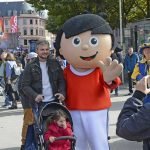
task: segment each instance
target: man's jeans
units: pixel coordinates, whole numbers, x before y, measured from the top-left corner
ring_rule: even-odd
[[[34,131],[34,126],[33,125],[29,125],[28,128],[26,137],[25,146],[25,150],[37,150],[37,145],[35,136]]]
[[[35,105],[32,109],[35,122],[33,125],[29,125],[27,131],[25,145],[25,150],[37,150],[37,142],[36,138],[38,137],[34,137],[38,134],[40,134],[41,131],[40,128],[38,121],[38,119],[40,111],[47,103],[37,103],[39,104],[35,104]]]

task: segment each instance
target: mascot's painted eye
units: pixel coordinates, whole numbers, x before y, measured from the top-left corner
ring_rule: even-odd
[[[77,47],[81,44],[81,40],[80,37],[76,36],[72,39],[72,44],[76,47]]]
[[[92,36],[89,41],[89,43],[90,45],[95,47],[96,46],[99,44],[99,41],[97,37],[93,36]]]

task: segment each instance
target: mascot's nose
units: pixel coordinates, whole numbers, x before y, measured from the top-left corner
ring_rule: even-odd
[[[83,44],[82,47],[83,50],[88,50],[89,47],[88,44]]]

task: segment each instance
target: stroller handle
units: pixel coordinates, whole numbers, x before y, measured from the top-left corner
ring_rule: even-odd
[[[76,141],[76,138],[73,136],[62,136],[55,138],[55,141],[62,140],[67,140]]]
[[[75,144],[76,143],[76,139],[75,136],[62,136],[55,138],[55,141],[64,140],[68,140],[74,143]],[[49,139],[46,143],[47,148],[50,143]]]

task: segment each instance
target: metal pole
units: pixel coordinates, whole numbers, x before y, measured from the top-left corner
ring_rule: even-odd
[[[134,30],[135,42],[135,51],[138,52],[138,38],[137,29],[137,25],[135,25]]]
[[[119,0],[119,16],[120,20],[119,18],[120,22],[120,43],[122,49],[123,46],[123,36],[122,23],[122,0]]]
[[[122,0],[119,0],[119,13],[120,27],[120,45],[122,49],[123,47],[123,35],[122,22]],[[123,70],[121,74],[122,78],[122,83],[124,83],[124,72]]]

